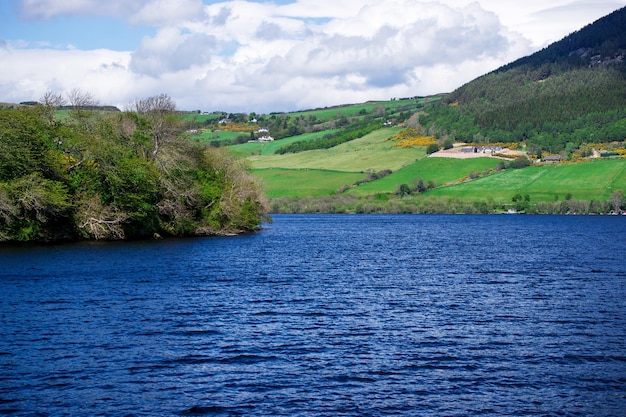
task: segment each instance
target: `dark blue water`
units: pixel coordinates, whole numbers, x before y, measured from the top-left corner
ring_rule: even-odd
[[[72,415],[143,416],[163,415],[268,416],[470,416],[485,415],[626,416],[626,217],[491,216],[378,216],[280,215],[259,234],[234,238],[212,238],[125,243],[88,243],[41,247],[0,248],[0,414],[52,416]]]

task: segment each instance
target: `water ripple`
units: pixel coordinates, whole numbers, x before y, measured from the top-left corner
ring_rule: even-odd
[[[244,237],[10,248],[0,248],[0,414],[23,416],[117,415],[296,416],[496,416],[505,415],[622,416],[626,407],[626,324],[626,225],[621,217],[463,216],[322,216],[279,216],[261,233]]]

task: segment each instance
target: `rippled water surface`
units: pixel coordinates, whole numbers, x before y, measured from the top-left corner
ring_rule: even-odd
[[[215,238],[119,243],[89,243],[0,249],[0,414],[55,416],[70,415],[361,416],[574,415],[626,416],[626,217],[491,216],[380,216],[280,215],[259,234],[233,238]]]

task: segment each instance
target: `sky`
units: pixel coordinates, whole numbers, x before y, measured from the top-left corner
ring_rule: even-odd
[[[0,103],[39,100],[46,91],[66,95],[76,89],[90,94],[100,103],[127,109],[133,101],[163,93],[171,95],[180,110],[190,110],[264,113],[299,110],[343,104],[450,92],[475,78],[543,48],[594,21],[626,5],[625,0],[201,0],[0,0]]]

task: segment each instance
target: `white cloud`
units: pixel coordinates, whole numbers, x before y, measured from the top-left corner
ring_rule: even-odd
[[[156,36],[151,38],[145,38],[138,50],[133,53],[130,68],[133,72],[157,77],[162,74],[170,72],[175,72],[187,69],[193,66],[208,64],[211,60],[211,55],[216,51],[217,43],[214,36],[200,33],[184,34],[177,28],[167,27],[158,32]]]
[[[516,31],[531,41],[533,49],[539,49],[559,40],[571,33],[618,9],[626,6],[626,0],[534,0],[514,1],[490,0],[479,0],[484,8],[496,12],[502,23],[512,31]]]
[[[480,8],[476,4],[461,8],[452,8],[439,3],[422,3],[407,0],[392,2],[361,3],[356,15],[331,19],[326,23],[307,25],[297,17],[285,18],[285,14],[298,15],[293,5],[275,8],[274,20],[265,19],[259,22],[256,12],[249,14],[238,7],[245,4],[233,2],[231,16],[218,31],[230,31],[241,46],[231,58],[220,61],[245,79],[264,85],[274,86],[272,79],[283,85],[285,80],[292,80],[291,87],[300,82],[312,90],[337,89],[344,95],[350,90],[384,94],[386,90],[404,88],[406,95],[412,95],[409,90],[419,87],[419,78],[415,75],[417,69],[443,64],[458,65],[466,60],[479,60],[483,63],[488,56],[506,59],[509,50],[517,50],[523,41],[518,37],[506,38],[506,32],[495,15]],[[260,39],[253,34],[270,29],[270,34]],[[420,94],[424,91],[413,90],[413,94]],[[459,85],[448,85],[448,90]],[[283,13],[286,8],[291,13]],[[436,93],[428,89],[427,93]]]
[[[545,0],[527,0],[523,3],[494,0],[453,0],[427,1],[405,0],[301,0],[287,5],[241,1],[224,1],[202,6],[198,0],[114,0],[107,2],[92,0],[22,0],[31,17],[49,17],[61,14],[94,14],[92,7],[102,4],[101,15],[118,16],[133,24],[151,24],[160,26],[154,36],[144,38],[135,50],[129,52],[23,49],[9,41],[0,52],[0,60],[10,64],[0,67],[0,97],[5,100],[33,100],[49,89],[69,91],[76,86],[90,92],[102,102],[123,106],[134,99],[164,92],[170,94],[181,108],[190,109],[262,112],[299,109],[375,99],[431,94],[449,91],[472,79],[544,46],[538,29],[542,27],[557,39],[591,22],[589,18],[566,30],[555,23],[555,14],[584,20],[581,10],[590,10],[590,1],[556,0],[547,5]],[[626,1],[603,1],[605,11],[592,20],[624,5]]]
[[[202,0],[153,0],[145,3],[130,19],[130,22],[134,24],[159,25],[181,22],[187,19],[194,19],[202,10]]]
[[[78,50],[62,51],[47,49],[37,49],[15,50],[5,49],[0,51],[0,62],[11,62],[10,66],[4,65],[0,66],[0,97],[7,101],[37,100],[47,91],[69,92],[72,88],[79,88],[92,94],[103,102],[117,102],[123,98],[123,93],[129,84],[129,80],[134,76],[126,70],[129,59],[129,53],[104,50],[82,51]]]

